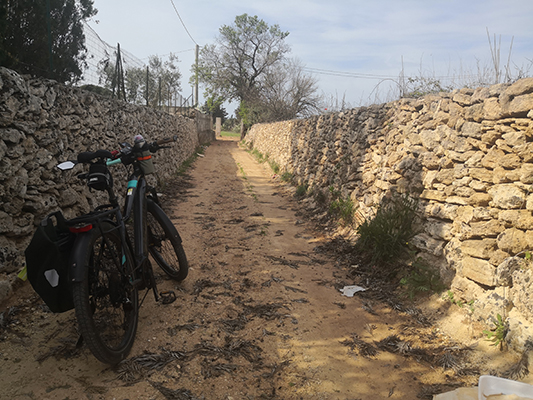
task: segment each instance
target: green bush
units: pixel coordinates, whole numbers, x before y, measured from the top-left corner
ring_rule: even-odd
[[[339,219],[343,226],[348,226],[353,224],[353,218],[356,210],[352,200],[349,197],[345,198],[339,197],[331,202],[328,212],[332,215]]]
[[[396,261],[406,253],[408,249],[408,243],[416,234],[416,222],[418,201],[407,195],[398,195],[394,194],[390,199],[384,199],[377,209],[374,217],[363,222],[357,229],[359,237],[356,243],[356,247],[358,251],[371,257],[371,262],[375,264],[382,265],[389,264]]]
[[[299,197],[297,198],[303,197],[306,195],[309,185],[307,184],[303,184],[298,186],[295,193],[295,197]]]
[[[285,172],[281,175],[280,179],[285,182],[289,183],[291,182],[293,178],[293,174],[289,172]]]

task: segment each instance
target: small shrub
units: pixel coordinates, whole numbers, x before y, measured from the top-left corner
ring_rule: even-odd
[[[503,350],[503,345],[505,342],[507,334],[509,330],[509,326],[507,321],[504,321],[501,315],[497,313],[497,319],[492,320],[494,327],[490,330],[484,330],[483,333],[487,336],[487,340],[492,342],[491,346],[499,346],[500,350]]]
[[[441,281],[439,273],[435,271],[421,258],[417,258],[411,265],[408,274],[400,280],[400,284],[405,287],[409,298],[413,299],[418,294],[424,292],[440,292],[445,288]]]
[[[332,201],[329,208],[328,212],[340,220],[342,225],[347,226],[353,224],[353,219],[355,212],[355,207],[352,200],[349,198],[344,198],[340,197],[337,199]]]
[[[370,255],[372,263],[382,265],[390,263],[405,255],[408,249],[408,243],[416,234],[416,221],[418,201],[406,195],[394,195],[391,199],[385,200],[379,206],[374,217],[363,222],[357,229],[359,237],[356,243],[356,248],[364,254]]]
[[[279,164],[272,160],[268,160],[269,164],[272,170],[275,174],[278,174],[280,170],[280,168]]]
[[[303,197],[306,195],[309,185],[307,184],[303,184],[298,186],[295,193],[295,197],[299,197],[297,198]]]
[[[319,189],[313,189],[313,193],[312,193],[315,200],[318,205],[322,206],[326,204],[327,198],[326,194],[321,190]]]
[[[293,174],[289,172],[285,172],[281,175],[280,179],[285,182],[291,182],[293,178]]]

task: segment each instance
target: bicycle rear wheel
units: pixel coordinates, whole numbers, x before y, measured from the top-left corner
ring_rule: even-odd
[[[88,347],[97,359],[107,364],[116,364],[124,359],[128,354],[134,342],[138,321],[138,290],[132,286],[133,276],[133,258],[128,248],[122,245],[119,233],[111,223],[103,222],[102,227],[105,235],[96,227],[86,234],[78,238],[76,245],[81,246],[80,252],[80,258],[82,265],[78,264],[78,268],[84,268],[84,279],[79,282],[73,282],[73,299],[80,332]]]
[[[154,201],[149,199],[147,203],[148,248],[151,255],[156,262],[166,274],[174,280],[181,281],[187,277],[188,273],[188,264],[187,260],[178,231],[164,212]]]

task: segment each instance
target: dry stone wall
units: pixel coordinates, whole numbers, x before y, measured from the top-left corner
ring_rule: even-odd
[[[59,209],[69,218],[88,211],[101,200],[101,193],[92,192],[75,177],[84,170],[81,165],[69,172],[62,172],[55,167],[60,162],[75,158],[79,152],[101,149],[118,149],[121,142],[133,142],[134,135],[141,134],[147,141],[177,135],[179,140],[171,148],[158,152],[154,158],[157,173],[151,179],[161,184],[171,179],[181,164],[193,153],[200,143],[214,139],[214,134],[204,122],[198,123],[198,118],[190,118],[162,113],[149,108],[105,98],[77,88],[63,86],[54,81],[23,77],[10,70],[0,67],[0,301],[11,292],[15,274],[22,269],[24,261],[23,253],[38,223],[48,214]],[[117,166],[113,173],[117,193],[123,193],[123,183],[127,178],[124,166]]]
[[[474,300],[474,316],[487,322],[498,314],[509,317],[512,334],[518,346],[533,333],[533,268],[520,265],[511,257],[533,248],[533,77],[510,84],[502,84],[475,90],[465,89],[417,99],[409,99],[305,119],[253,126],[246,138],[249,144],[294,175],[298,181],[323,190],[331,186],[350,196],[363,215],[369,216],[382,199],[392,191],[407,193],[419,198],[423,225],[422,232],[413,241],[423,257],[440,270],[441,276],[457,297],[467,301]]]

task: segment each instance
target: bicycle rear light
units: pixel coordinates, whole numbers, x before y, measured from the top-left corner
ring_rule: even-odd
[[[89,224],[78,225],[71,227],[69,227],[69,231],[73,233],[82,233],[90,231],[93,227],[93,225],[89,223]]]

